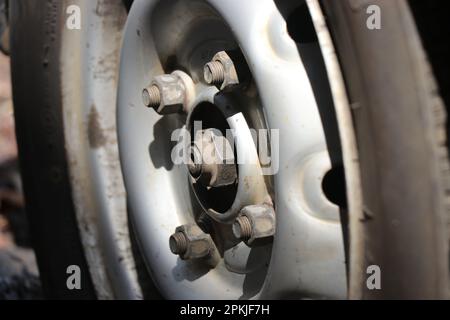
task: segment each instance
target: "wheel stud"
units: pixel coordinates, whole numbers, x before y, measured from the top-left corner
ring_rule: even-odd
[[[204,65],[204,80],[207,84],[215,86],[222,90],[229,86],[239,84],[238,74],[233,61],[226,51],[221,51],[214,55],[213,59]]]
[[[225,70],[223,64],[219,61],[213,61],[208,63],[207,63],[204,68],[204,78],[206,83],[212,85],[221,86],[225,79]]]
[[[187,250],[187,239],[185,235],[181,232],[177,232],[173,234],[172,234],[169,240],[169,244],[171,252],[175,254],[180,254],[180,255],[184,254]]]
[[[142,96],[143,102],[145,106],[152,108],[158,108],[161,103],[161,96],[160,91],[156,85],[152,85],[142,90]]]
[[[245,241],[249,239],[251,236],[252,229],[250,219],[246,216],[239,216],[235,221],[232,228],[235,236],[237,238]]]

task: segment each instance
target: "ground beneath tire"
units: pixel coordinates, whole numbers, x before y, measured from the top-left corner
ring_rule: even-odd
[[[9,69],[9,59],[0,54],[0,300],[23,299],[42,299],[42,294],[38,271],[29,233],[21,184],[19,168],[17,158],[17,148],[15,138]]]

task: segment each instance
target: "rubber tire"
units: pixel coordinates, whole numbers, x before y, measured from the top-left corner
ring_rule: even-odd
[[[445,128],[445,109],[439,96],[406,1],[379,0],[373,3],[381,7],[381,30],[369,30],[366,26],[368,1],[326,1],[321,2],[334,39],[354,113],[362,176],[364,205],[365,255],[364,271],[370,265],[378,265],[381,270],[381,290],[369,290],[365,283],[361,283],[363,299],[445,299],[449,297],[448,213],[447,204],[449,175]]]
[[[35,1],[31,0],[11,1],[10,15],[11,19],[11,63],[15,119],[21,170],[28,215],[44,293],[47,298],[56,299],[96,299],[95,294],[84,255],[77,226],[67,167],[61,110],[62,104],[59,74],[59,54],[61,45],[60,32],[57,28],[65,13],[60,0]],[[66,284],[68,275],[66,271],[69,265],[78,265],[81,271],[81,290],[69,290]]]

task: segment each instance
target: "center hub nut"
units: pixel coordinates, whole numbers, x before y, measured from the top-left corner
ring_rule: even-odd
[[[190,162],[188,166],[189,171],[193,178],[208,187],[220,187],[230,185],[235,183],[237,178],[237,171],[234,159],[234,152],[232,147],[227,138],[223,136],[219,130],[212,129],[208,129],[197,132],[191,150]]]

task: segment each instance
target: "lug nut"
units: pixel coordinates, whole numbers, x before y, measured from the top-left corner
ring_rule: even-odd
[[[195,87],[191,77],[178,69],[170,74],[164,74],[155,76],[147,87],[142,90],[142,100],[145,106],[153,108],[158,114],[163,115],[178,113],[183,111],[187,113],[189,111],[192,102],[195,98]]]
[[[216,86],[218,89],[222,90],[229,86],[239,84],[239,79],[238,75],[237,70],[232,59],[227,52],[221,51],[216,53],[210,61],[204,65],[204,80],[207,84]]]
[[[145,106],[152,108],[158,108],[161,103],[161,95],[159,90],[157,86],[153,85],[150,86],[150,87],[143,89],[142,96],[143,102]]]
[[[207,63],[204,67],[204,78],[206,83],[209,84],[214,85],[221,86],[225,79],[225,70],[223,64],[219,61],[214,61]]]
[[[170,249],[173,254],[177,254],[182,255],[187,251],[187,239],[185,235],[181,232],[177,232],[173,234],[172,234],[170,238],[169,239],[169,243]]]
[[[234,154],[232,146],[225,136],[219,131],[214,129],[205,129],[207,130],[198,131],[195,135],[194,141],[191,147],[188,168],[191,175],[195,180],[204,186],[213,188],[227,186],[235,184],[237,177],[237,171],[234,158]]]
[[[243,208],[233,224],[232,229],[234,236],[238,239],[240,239],[245,242],[248,246],[253,247],[265,245],[272,242],[275,232],[276,223],[274,210],[271,205],[263,204],[261,205],[250,205]]]
[[[217,250],[211,236],[203,231],[197,224],[188,224],[177,227],[174,234],[171,235],[169,239],[169,246],[172,253],[179,255],[181,259],[186,260],[213,257],[217,255]]]
[[[252,229],[250,219],[246,216],[239,216],[235,221],[232,227],[233,233],[237,239],[241,239],[245,241],[249,239],[251,236]]]

